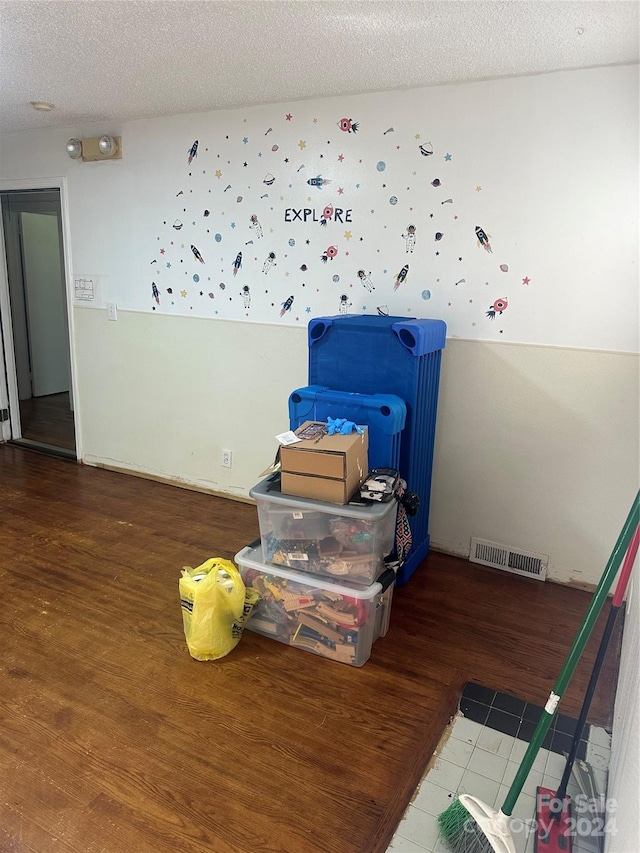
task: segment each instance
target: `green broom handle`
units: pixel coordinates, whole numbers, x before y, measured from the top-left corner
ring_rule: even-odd
[[[510,816],[553,719],[558,705],[574,671],[605,601],[640,520],[640,491],[634,502],[598,585],[583,619],[575,639],[547,702],[522,761],[506,797],[501,810],[505,815]]]

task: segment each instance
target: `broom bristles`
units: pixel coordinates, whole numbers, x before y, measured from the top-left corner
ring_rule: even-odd
[[[493,847],[484,832],[460,800],[456,799],[447,809],[438,816],[438,821],[442,837],[448,848],[454,853],[491,853]]]

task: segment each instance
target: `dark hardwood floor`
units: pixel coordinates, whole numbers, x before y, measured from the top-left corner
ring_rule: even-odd
[[[178,592],[180,570],[212,556],[231,557],[259,533],[255,507],[0,444],[0,647],[0,850],[4,853],[367,853],[384,852],[468,680],[544,705],[590,598],[586,592],[506,574],[433,552],[405,586],[395,591],[389,634],[374,644],[371,659],[361,668],[348,667],[247,632],[231,655],[207,664],[190,659],[184,638]],[[591,722],[610,724],[620,640],[617,632],[592,705]],[[577,717],[606,614],[602,616],[559,709]]]
[[[22,437],[28,440],[75,452],[76,448],[74,418],[70,405],[69,392],[64,392],[57,394],[35,397],[20,401],[20,413]]]

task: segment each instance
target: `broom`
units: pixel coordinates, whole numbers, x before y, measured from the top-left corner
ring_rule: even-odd
[[[628,549],[633,535],[640,522],[640,491],[636,497],[571,647],[554,686],[511,786],[500,810],[496,810],[475,797],[463,793],[438,819],[442,837],[453,853],[515,853],[515,845],[509,829],[510,817],[544,739],[549,729],[564,691],[567,687],[612,585],[622,560]]]
[[[575,760],[591,703],[617,618],[622,605],[627,586],[640,545],[640,527],[636,527],[619,575],[613,599],[583,702],[560,784],[556,791],[539,786],[537,790],[536,838],[535,851],[543,850],[547,853],[560,853],[568,847],[567,841],[569,806],[570,800],[565,801],[568,784]]]

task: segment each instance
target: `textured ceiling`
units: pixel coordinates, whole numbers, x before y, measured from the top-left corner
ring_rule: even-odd
[[[7,132],[42,127],[69,127],[97,121],[118,121],[325,96],[382,91],[477,79],[545,72],[555,70],[638,62],[639,2],[520,0],[498,2],[397,0],[321,1],[309,0],[145,0],[0,0],[0,130]],[[36,100],[54,103],[54,112],[38,113],[29,104]]]

